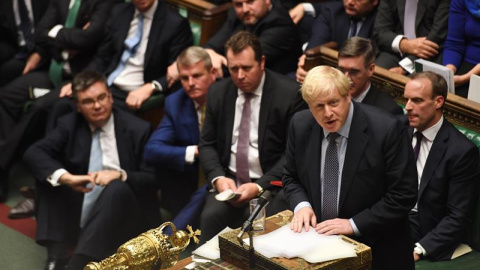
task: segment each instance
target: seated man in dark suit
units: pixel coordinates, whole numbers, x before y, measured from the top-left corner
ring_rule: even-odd
[[[379,5],[378,12],[374,28],[374,39],[380,51],[376,61],[377,65],[399,74],[413,73],[413,61],[418,58],[427,59],[441,64],[442,48],[446,38],[447,30],[449,8],[451,0],[420,0],[416,1],[396,0],[382,0]]]
[[[159,172],[162,195],[161,205],[168,210],[174,217],[188,202],[190,197],[199,186],[198,144],[200,139],[200,129],[202,128],[207,95],[209,87],[216,81],[216,71],[213,67],[208,53],[202,47],[189,47],[177,57],[177,66],[179,71],[180,79],[183,88],[167,97],[165,104],[163,119],[150,138],[145,148],[145,161],[156,168]]]
[[[35,29],[48,6],[49,0],[39,0],[35,1],[29,0],[17,0],[13,1],[0,1],[0,15],[3,19],[0,22],[0,87],[5,85],[15,78],[32,70],[39,64],[40,57],[36,51],[34,39],[35,33]]]
[[[69,80],[84,68],[92,58],[100,42],[104,32],[104,25],[107,19],[107,15],[114,0],[67,1],[63,0],[50,0],[50,4],[36,27],[35,38],[35,49],[41,59],[35,69],[15,79],[0,89],[0,153],[0,202],[6,195],[9,168],[13,159],[21,147],[21,141],[24,145],[43,136],[47,115],[53,102],[49,95],[37,99],[34,105],[27,112],[23,111],[25,103],[30,99],[29,89],[34,88],[52,89],[58,86],[58,92],[63,81]]]
[[[82,269],[90,260],[98,261],[114,253],[118,246],[149,228],[159,225],[160,220],[156,198],[157,183],[151,168],[142,163],[143,149],[150,133],[150,125],[142,120],[130,114],[112,108],[113,100],[103,75],[93,72],[82,72],[76,76],[73,82],[74,95],[77,111],[63,117],[59,120],[57,128],[46,137],[29,148],[25,154],[24,160],[36,178],[37,198],[37,243],[47,247],[48,255],[46,269],[63,269],[68,261],[68,269]],[[68,245],[76,245],[70,261],[67,250]]]
[[[373,76],[375,68],[375,60],[376,50],[373,43],[368,39],[357,37],[352,37],[346,41],[339,51],[338,60],[338,68],[348,77],[349,77],[352,83],[349,93],[351,97],[354,101],[374,106],[380,108],[389,113],[399,115],[403,114],[402,108],[393,101],[392,97],[378,89],[370,82],[370,78]]]
[[[295,112],[305,107],[298,90],[300,86],[293,80],[265,68],[265,59],[260,41],[252,34],[242,30],[231,37],[225,45],[231,78],[227,78],[212,85],[208,93],[205,121],[202,131],[199,149],[201,166],[215,190],[207,195],[205,206],[201,215],[200,225],[202,230],[201,241],[209,240],[227,226],[239,227],[249,214],[248,202],[261,194],[265,190],[271,190],[274,194],[281,189],[271,183],[281,179],[288,123]],[[270,215],[287,208],[281,196],[276,196],[267,207],[267,213]],[[236,200],[226,202],[216,201],[215,195],[228,189],[242,194]]]
[[[266,59],[266,67],[274,71],[284,74],[295,70],[297,58],[301,53],[301,44],[297,29],[289,16],[288,11],[284,9],[281,5],[274,0],[232,0],[233,5],[228,14],[227,20],[214,36],[204,45],[212,60],[213,65],[217,71],[217,77],[223,77],[223,66],[227,66],[226,53],[224,49],[224,45],[229,38],[234,34],[243,30],[249,31],[258,37],[261,43]],[[169,82],[171,83],[178,79],[177,68],[173,65],[168,69]]]
[[[290,227],[295,232],[312,229],[319,233],[329,235],[345,234],[371,247],[373,269],[415,269],[411,251],[411,238],[408,213],[415,203],[417,196],[416,170],[412,151],[405,126],[393,116],[386,113],[377,108],[352,101],[348,92],[351,87],[349,79],[341,72],[329,66],[319,66],[309,71],[301,90],[310,110],[297,113],[292,119],[289,131],[283,181],[284,191],[294,215]]]
[[[145,101],[156,92],[170,93],[166,78],[167,67],[173,63],[181,51],[194,43],[188,20],[182,17],[176,12],[170,9],[164,1],[154,0],[132,0],[131,3],[125,3],[117,4],[111,13],[106,25],[105,35],[93,60],[84,70],[93,70],[103,73],[108,79],[108,83],[111,87],[116,106],[119,106],[124,109],[138,110]],[[63,87],[60,97],[71,95],[71,84]]]
[[[418,176],[418,200],[417,204],[410,213],[410,219],[412,231],[412,237],[415,244],[413,255],[416,261],[423,257],[435,260],[450,260],[454,252],[460,245],[469,243],[469,233],[478,197],[479,183],[479,152],[476,146],[443,117],[442,110],[448,92],[447,83],[443,77],[432,72],[421,72],[413,75],[411,80],[406,83],[404,96],[407,100],[406,109],[410,125],[409,134],[415,154]]]
[[[327,46],[337,48],[342,47],[344,42],[349,38],[353,36],[358,36],[366,38],[370,38],[373,33],[373,28],[377,11],[378,0],[358,1],[345,0],[342,2],[338,1],[322,4],[321,14],[316,19],[313,25],[310,39],[306,48],[307,50],[317,46],[331,44]],[[305,54],[299,57],[296,75],[297,81],[302,83],[307,73],[304,69]]]

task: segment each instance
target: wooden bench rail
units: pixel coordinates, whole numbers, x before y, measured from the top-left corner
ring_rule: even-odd
[[[188,13],[188,17],[189,21],[197,23],[201,26],[201,34],[199,42],[199,45],[202,45],[207,42],[209,38],[213,36],[222,25],[226,19],[228,14],[228,10],[231,8],[231,3],[227,3],[217,6],[209,2],[202,0],[166,0],[166,3],[173,8],[178,10],[180,8],[186,9]]]
[[[477,133],[480,133],[480,104],[478,103],[453,94],[448,94],[446,102],[444,106],[444,116],[451,122],[455,124],[466,128]],[[391,72],[381,67],[376,66],[374,74],[371,80],[377,86],[391,95],[397,103],[405,105],[406,101],[403,97],[404,86],[409,79],[408,77]],[[338,51],[322,46],[318,46],[305,52],[306,56],[305,63],[305,69],[309,70],[314,67],[320,65],[324,65],[337,66],[338,58]]]

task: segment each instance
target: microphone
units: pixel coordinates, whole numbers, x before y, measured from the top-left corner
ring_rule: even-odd
[[[256,217],[260,212],[265,205],[269,202],[271,196],[271,192],[268,190],[266,190],[259,196],[257,205],[255,207],[252,212],[250,216],[243,224],[241,231],[237,237],[237,238],[241,239],[241,238],[245,232],[250,230],[253,224],[253,222]]]

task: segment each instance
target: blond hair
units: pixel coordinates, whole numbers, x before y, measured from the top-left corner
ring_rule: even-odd
[[[301,89],[302,96],[304,100],[308,103],[312,102],[317,96],[326,96],[331,95],[334,90],[337,89],[340,96],[344,97],[348,95],[348,92],[351,86],[351,80],[340,71],[332,67],[328,66],[317,66],[308,72]]]

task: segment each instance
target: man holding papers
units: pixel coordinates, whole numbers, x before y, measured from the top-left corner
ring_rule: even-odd
[[[374,269],[414,269],[408,214],[415,203],[417,195],[417,176],[412,151],[405,126],[395,118],[374,107],[351,101],[349,93],[350,82],[346,76],[334,68],[324,66],[320,66],[309,71],[302,87],[302,95],[310,109],[297,113],[292,119],[289,130],[283,180],[284,190],[291,208],[295,212],[290,228],[296,232],[313,229],[319,233],[328,235],[337,234],[347,235],[371,247],[373,256],[372,264]]]

